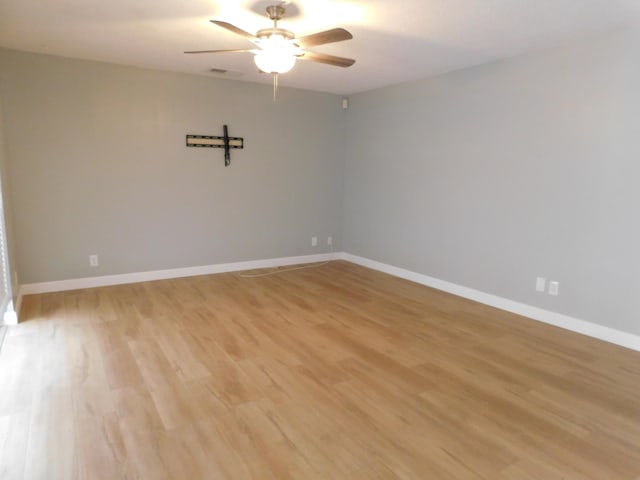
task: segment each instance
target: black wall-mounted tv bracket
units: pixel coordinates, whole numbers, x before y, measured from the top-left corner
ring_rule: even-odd
[[[218,136],[192,135],[186,135],[186,147],[224,148],[225,167],[229,166],[231,160],[230,153],[230,149],[244,149],[244,142],[242,137],[229,137],[228,132],[228,126],[224,124],[223,128],[224,136]]]

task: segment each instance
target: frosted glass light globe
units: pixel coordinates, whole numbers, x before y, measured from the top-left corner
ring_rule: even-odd
[[[266,73],[285,73],[291,70],[295,64],[296,60],[296,57],[285,52],[274,50],[264,50],[255,55],[254,61],[260,70]]]
[[[287,40],[280,35],[273,35],[268,38],[262,40],[260,44],[261,49],[254,57],[254,62],[263,72],[270,73],[285,73],[291,70],[295,64],[296,60],[296,48]]]

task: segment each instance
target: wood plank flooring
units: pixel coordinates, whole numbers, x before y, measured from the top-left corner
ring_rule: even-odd
[[[25,297],[20,325],[9,328],[0,355],[0,479],[221,479],[353,479],[489,479],[493,480],[572,479],[640,479],[640,353],[561,330],[338,260],[319,267],[247,279],[233,273]]]

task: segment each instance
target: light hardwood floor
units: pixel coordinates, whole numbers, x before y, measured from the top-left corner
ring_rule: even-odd
[[[523,318],[344,262],[334,262],[320,267],[257,278],[242,278],[232,273],[25,297],[21,324],[8,330],[0,356],[0,479],[14,479],[310,479],[512,479],[640,479],[640,354]]]

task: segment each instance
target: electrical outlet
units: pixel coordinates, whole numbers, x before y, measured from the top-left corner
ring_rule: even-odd
[[[95,267],[99,266],[99,259],[97,254],[93,254],[89,256],[89,263],[91,267]]]
[[[333,240],[331,236],[330,236],[328,237],[327,238],[327,245],[332,246],[333,244]]]
[[[311,244],[314,248],[315,247],[318,245],[318,240],[317,236],[313,236],[311,240]]]
[[[548,289],[549,294],[555,296],[559,295],[559,282],[557,281],[552,281],[550,282],[549,283],[549,291]]]
[[[546,279],[542,277],[537,277],[536,280],[536,291],[540,292],[544,292],[546,289]]]

